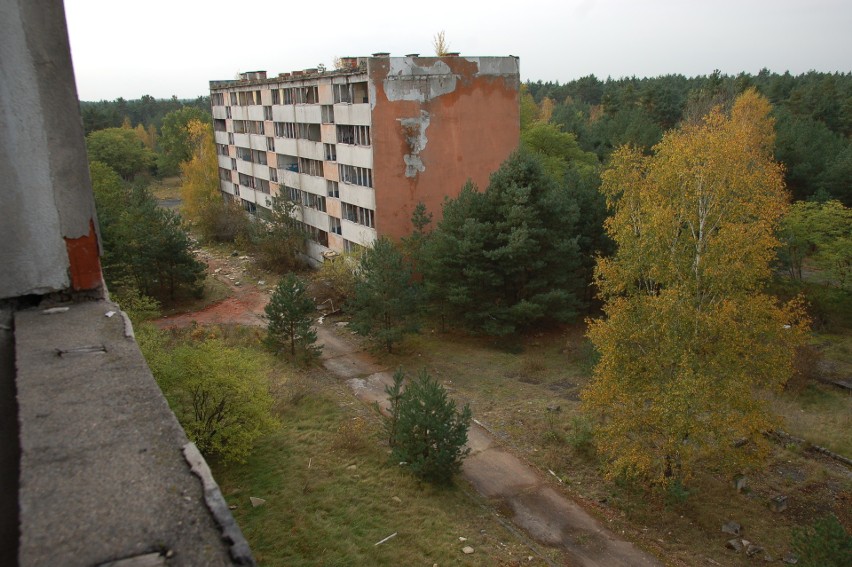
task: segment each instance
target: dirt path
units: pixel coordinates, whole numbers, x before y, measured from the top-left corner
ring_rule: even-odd
[[[565,550],[570,559],[569,565],[592,567],[660,566],[660,562],[631,543],[621,539],[558,490],[556,480],[548,478],[500,446],[491,434],[479,424],[474,424],[469,431],[470,454],[463,464],[462,475],[482,495],[498,508],[511,511],[511,521],[540,543]],[[322,362],[326,369],[346,381],[356,396],[365,403],[386,406],[385,386],[391,384],[392,376],[332,322],[317,325],[318,342],[323,344]],[[229,278],[239,271],[237,260],[207,256],[206,260],[212,272],[233,289],[233,295],[227,299],[197,312],[162,319],[157,322],[160,327],[184,327],[196,322],[200,324],[229,323],[258,326],[266,325],[261,315],[270,295],[255,285]]]
[[[554,488],[553,482],[512,454],[500,447],[491,434],[478,424],[474,424],[469,431],[469,446],[472,452],[463,463],[462,475],[482,495],[489,499],[496,507],[511,511],[511,520],[537,542],[565,550],[571,559],[570,565],[588,567],[657,566],[661,563],[632,544],[617,537],[583,509]],[[392,374],[378,365],[369,355],[361,351],[335,329],[326,324],[317,327],[318,341],[324,344],[322,359],[324,366],[339,377],[345,379],[357,397],[366,403],[377,402],[386,407],[385,386],[392,384]]]

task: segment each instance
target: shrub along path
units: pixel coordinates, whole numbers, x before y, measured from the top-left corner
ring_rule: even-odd
[[[470,428],[468,445],[472,450],[462,466],[462,476],[499,509],[505,511],[512,521],[538,542],[565,550],[572,564],[587,567],[650,566],[662,565],[659,561],[629,542],[622,540],[558,490],[555,479],[549,479],[514,455],[500,447],[491,434],[477,423]],[[322,362],[327,369],[347,382],[357,397],[367,404],[377,403],[383,408],[387,408],[386,386],[392,384],[392,373],[378,366],[374,360],[351,341],[327,323],[317,327],[318,342],[323,344]]]

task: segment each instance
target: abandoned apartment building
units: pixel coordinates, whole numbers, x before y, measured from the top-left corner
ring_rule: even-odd
[[[391,57],[385,52],[369,57],[345,57],[335,70],[305,69],[268,78],[265,71],[241,73],[238,80],[210,81],[211,100],[221,190],[253,214],[271,206],[271,196],[282,194],[299,205],[296,213],[309,237],[307,254],[315,263],[334,252],[348,252],[370,244],[379,236],[399,238],[411,232],[411,213],[420,201],[439,220],[444,197],[455,197],[469,179],[484,189],[489,177],[519,144],[519,63],[516,57],[462,57],[456,54],[440,57]]]

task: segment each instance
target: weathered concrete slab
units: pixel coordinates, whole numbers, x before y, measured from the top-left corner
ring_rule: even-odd
[[[71,305],[67,312],[44,315],[38,310],[19,311],[14,318],[21,448],[20,507],[21,536],[18,559],[22,567],[40,565],[89,566],[155,553],[172,553],[168,565],[232,565],[231,548],[222,539],[222,532],[205,504],[201,481],[192,472],[181,451],[188,441],[151,375],[135,342],[125,336],[124,322],[121,316],[106,317],[106,312],[119,310],[113,303],[98,301]],[[250,555],[241,559],[251,563]]]

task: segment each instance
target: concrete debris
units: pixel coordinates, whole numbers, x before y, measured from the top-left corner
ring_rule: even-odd
[[[47,315],[63,313],[67,312],[70,308],[71,307],[54,307],[56,308],[51,308],[43,310],[42,313],[43,314]]]
[[[394,533],[381,540],[380,541],[375,543],[374,546],[377,546],[386,542],[393,538],[397,535],[397,532],[394,532]]]
[[[778,513],[783,512],[787,507],[787,496],[779,495],[772,498],[769,505],[772,511]]]
[[[105,314],[106,317],[109,318],[113,317],[116,313],[116,311],[109,310],[111,311],[107,311]]]
[[[742,528],[740,524],[734,521],[729,521],[722,526],[721,531],[725,533],[737,536],[741,534],[741,530]]]
[[[475,549],[470,546],[465,546],[462,550],[464,554],[473,554]]]
[[[743,543],[741,539],[736,538],[730,540],[726,543],[726,547],[738,553],[742,552],[744,548]]]
[[[253,507],[258,507],[264,505],[267,501],[264,499],[254,497],[250,497],[250,501]]]

